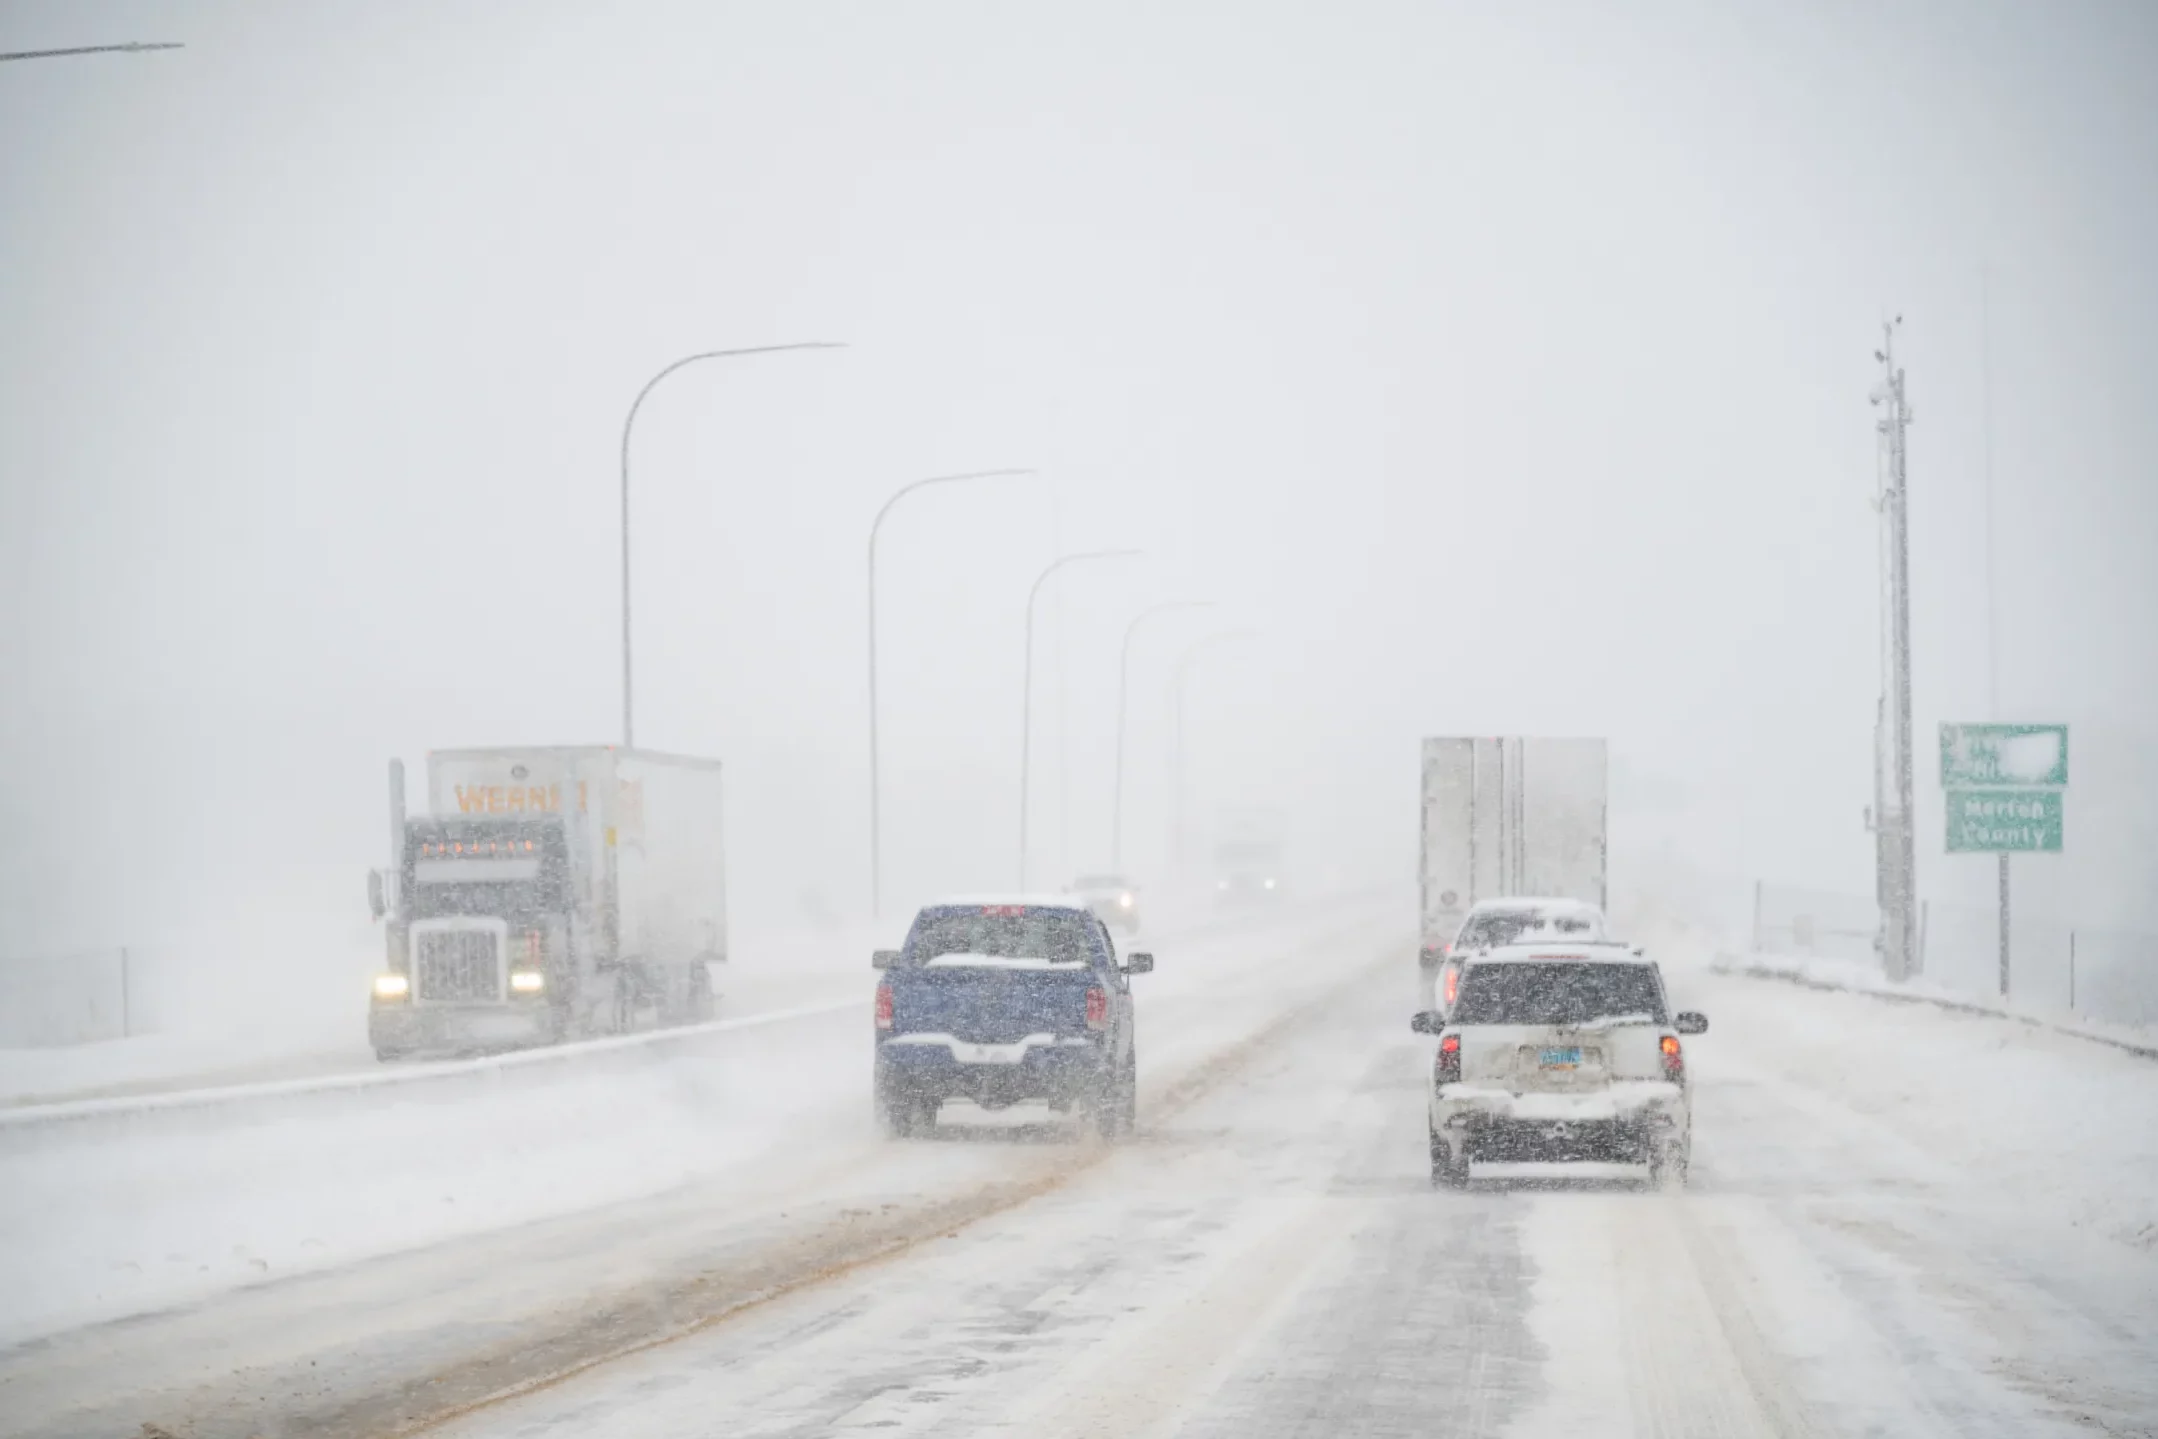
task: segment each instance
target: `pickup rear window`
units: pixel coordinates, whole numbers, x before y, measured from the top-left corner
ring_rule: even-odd
[[[1658,1024],[1669,1022],[1655,969],[1646,964],[1540,961],[1471,964],[1464,973],[1450,1022],[1456,1024],[1567,1025],[1626,1015],[1645,1015]]]
[[[1090,963],[1096,958],[1092,919],[1066,910],[1042,909],[1008,913],[949,913],[918,918],[906,948],[907,963],[917,967],[941,955],[979,955],[1001,958]]]

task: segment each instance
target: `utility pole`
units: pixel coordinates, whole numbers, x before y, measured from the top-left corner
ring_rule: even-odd
[[[1889,658],[1885,710],[1890,778],[1876,826],[1877,888],[1881,928],[1877,942],[1888,979],[1900,981],[1915,977],[1920,966],[1915,950],[1915,839],[1906,432],[1912,418],[1906,397],[1904,373],[1895,361],[1893,343],[1901,316],[1884,324],[1884,345],[1874,353],[1883,368],[1883,381],[1870,398],[1885,413],[1877,423],[1885,466],[1880,510],[1887,529]]]
[[[1990,268],[1982,259],[1980,271],[1980,365],[1987,644],[1988,717],[1997,723],[2002,720],[1999,678],[1999,630],[1993,450],[1990,293]],[[2003,999],[2009,996],[2011,970],[2010,889],[2010,854],[2003,850],[1997,857],[1998,919],[1998,992]]]

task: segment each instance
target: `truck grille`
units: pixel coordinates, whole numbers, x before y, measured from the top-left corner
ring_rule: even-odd
[[[458,1001],[495,1000],[501,997],[496,935],[489,931],[454,930],[422,933],[418,935],[415,998],[422,1001]]]

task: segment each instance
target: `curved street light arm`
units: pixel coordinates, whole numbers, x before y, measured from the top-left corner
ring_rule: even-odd
[[[1127,625],[1120,653],[1115,761],[1112,801],[1112,830],[1111,869],[1121,877],[1123,873],[1121,851],[1128,698],[1129,665],[1133,642],[1139,630],[1146,621],[1168,613],[1213,607],[1213,600],[1173,600],[1157,604],[1135,616]]]
[[[867,543],[868,650],[870,733],[870,811],[872,890],[872,918],[881,916],[881,805],[877,641],[877,592],[876,567],[878,538],[885,518],[902,499],[926,487],[986,479],[1035,476],[1040,472],[1029,467],[965,472],[927,477],[904,484],[885,500],[873,519]]]
[[[1185,872],[1186,832],[1184,766],[1184,693],[1189,674],[1196,662],[1208,651],[1228,642],[1250,636],[1256,632],[1248,627],[1215,632],[1194,641],[1179,658],[1173,673],[1174,713],[1171,791],[1172,805],[1171,865],[1181,884]]]
[[[1027,606],[1022,691],[1022,745],[1020,761],[1020,798],[1018,862],[1020,891],[1024,891],[1027,883],[1031,745],[1031,709],[1034,623],[1035,607],[1044,584],[1055,574],[1066,566],[1084,561],[1134,557],[1144,553],[1136,548],[1081,552],[1058,557],[1042,570],[1030,588]]]
[[[634,744],[632,666],[630,506],[630,455],[634,422],[646,399],[662,380],[679,370],[700,361],[751,356],[801,350],[822,350],[848,348],[842,342],[802,342],[798,343],[707,351],[684,356],[656,372],[637,393],[626,415],[621,440],[620,524],[623,691],[623,744],[626,749]]]

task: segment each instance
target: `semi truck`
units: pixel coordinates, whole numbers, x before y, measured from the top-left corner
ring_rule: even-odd
[[[1508,737],[1430,737],[1422,741],[1420,898],[1420,955],[1427,970],[1435,967],[1472,906],[1486,900],[1517,896],[1573,900],[1605,909],[1607,896],[1607,742],[1599,738]]]
[[[374,982],[368,1034],[379,1059],[509,1048],[703,1021],[713,1013],[713,966],[727,960],[722,773],[718,762],[608,745],[447,750],[430,753],[425,771],[429,814],[406,816],[403,763],[390,765],[392,866],[370,874],[370,907],[386,924],[386,965]]]

